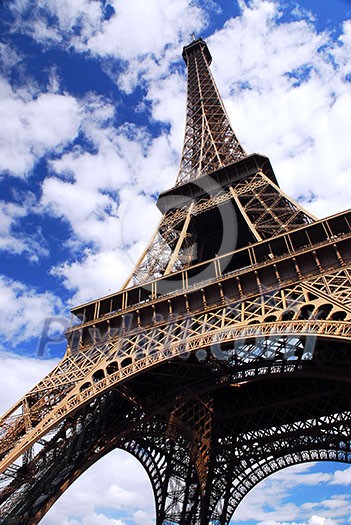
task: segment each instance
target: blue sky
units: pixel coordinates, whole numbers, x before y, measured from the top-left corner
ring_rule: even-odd
[[[17,0],[0,2],[0,249],[1,253],[0,284],[0,375],[0,410],[4,410],[54,366],[66,347],[60,333],[69,321],[69,307],[118,289],[130,272],[160,219],[154,202],[158,193],[172,186],[177,174],[185,121],[186,74],[181,57],[181,47],[189,42],[191,33],[206,38],[213,56],[213,71],[237,135],[247,151],[269,155],[282,188],[318,217],[323,217],[351,207],[351,141],[351,4],[349,0],[258,1],[170,0]],[[350,523],[351,470],[340,465],[316,464],[283,471],[257,487],[240,506],[235,523],[269,525],[288,524],[329,525]],[[117,452],[83,476],[43,520],[45,525],[153,524],[153,507],[150,486],[134,460]],[[107,476],[99,491],[93,481],[102,472]]]

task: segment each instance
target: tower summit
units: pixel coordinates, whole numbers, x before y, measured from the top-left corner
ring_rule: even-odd
[[[59,365],[11,408],[0,420],[0,523],[6,525],[36,525],[65,490],[91,465],[116,447],[128,451],[140,461],[149,476],[154,491],[157,525],[228,525],[238,505],[250,489],[272,473],[287,466],[310,461],[324,460],[351,463],[351,210],[318,221],[280,190],[268,157],[257,154],[246,155],[233,132],[210,71],[211,54],[202,38],[184,47],[183,56],[188,66],[187,119],[180,171],[175,186],[160,195],[157,204],[162,216],[159,226],[122,290],[72,309],[78,323],[67,331],[68,348]]]
[[[182,55],[188,69],[187,104],[186,122],[184,143],[179,173],[176,184],[180,184],[216,170],[243,158],[246,156],[244,151],[231,127],[230,122],[210,69],[212,58],[206,43],[202,39],[198,39],[184,48]]]

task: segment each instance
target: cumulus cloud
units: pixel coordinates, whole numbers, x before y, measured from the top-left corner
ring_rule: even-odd
[[[327,518],[326,518],[319,516],[313,516],[309,519],[308,524],[309,525],[336,525],[336,523],[334,520]]]
[[[274,480],[281,486],[285,488],[283,489],[294,487],[301,484],[306,485],[316,485],[329,482],[332,478],[332,474],[324,472],[310,472],[311,468],[317,464],[311,463],[295,465],[294,468],[290,468],[284,469],[278,472],[274,476]]]
[[[333,474],[332,478],[330,482],[331,485],[350,485],[351,483],[351,467],[350,467],[345,470],[336,470]]]
[[[314,215],[323,216],[348,208],[351,197],[348,181],[350,177],[349,138],[349,123],[351,119],[351,104],[349,84],[346,77],[349,72],[350,29],[348,20],[336,44],[327,33],[318,33],[312,21],[299,19],[283,23],[279,20],[281,11],[279,2],[267,1],[242,4],[242,16],[228,21],[223,28],[208,39],[211,51],[214,58],[213,68],[233,124],[247,152],[257,151],[270,156],[281,186],[293,197],[300,200]],[[229,68],[227,64],[228,57],[232,57]]]
[[[61,525],[126,525],[125,522],[118,519],[110,519],[102,514],[98,514],[94,512],[83,517],[82,521],[78,521],[75,519],[65,519],[59,523]],[[46,517],[43,523],[49,525]],[[56,523],[58,524],[58,522],[52,522],[52,524]]]
[[[75,2],[53,0],[39,0],[35,3],[30,0],[15,0],[11,6],[14,17],[13,29],[23,33],[30,34],[36,41],[48,46],[57,45],[72,41],[83,42],[94,34],[104,17],[104,9],[102,4],[97,0],[75,0]]]
[[[12,202],[0,201],[0,251],[7,252],[13,256],[14,254],[18,255],[22,254],[27,255],[31,262],[37,262],[41,256],[48,256],[48,252],[45,241],[42,236],[40,228],[37,228],[36,232],[31,234],[21,231],[21,219],[28,217],[29,213],[35,209],[35,203],[32,195],[30,193],[25,195],[21,202]]]
[[[62,279],[67,289],[74,293],[70,302],[74,305],[82,303],[117,291],[126,279],[130,272],[132,266],[127,254],[118,250],[107,250],[97,253],[91,251],[86,249],[83,254],[82,258],[69,263],[65,263],[52,269],[52,273]]]
[[[140,233],[145,230],[144,225],[152,216],[156,217],[157,212],[150,194],[157,191],[155,173],[163,164],[167,172],[167,159],[171,157],[170,148],[163,144],[162,138],[155,139],[151,146],[147,147],[148,136],[140,130],[134,130],[133,126],[123,126],[116,130],[110,127],[102,127],[97,123],[93,126],[90,121],[88,137],[94,144],[96,151],[92,153],[86,152],[81,148],[77,148],[58,159],[51,162],[53,176],[45,179],[42,186],[41,204],[44,211],[58,217],[62,217],[69,223],[76,238],[85,243],[92,243],[100,249],[110,249],[131,244],[136,240],[125,234],[125,229],[128,225],[128,218],[135,227],[139,215],[138,210],[143,209],[145,216],[139,228],[132,228],[134,234],[140,241]],[[165,149],[164,158],[161,149]],[[149,153],[146,157],[145,150]]]
[[[32,2],[32,0],[15,0],[11,6],[14,17],[13,30],[27,34],[46,47],[60,46],[97,57],[101,62],[101,66],[118,84],[121,89],[129,93],[139,84],[149,80],[167,76],[169,63],[178,61],[182,46],[188,43],[191,33],[200,34],[208,24],[208,12],[219,11],[214,2],[196,3],[189,0],[178,0],[171,3],[167,0],[150,0],[146,3],[141,0],[130,1],[126,0],[111,0],[104,5],[96,0],[76,0],[73,5],[66,0],[62,2],[55,0]]]
[[[299,521],[298,523],[289,521],[289,522],[284,521],[284,522],[273,520],[266,520],[258,523],[258,525],[337,525],[337,522],[331,519],[322,517],[321,516],[313,515],[307,522],[303,522]]]
[[[318,501],[307,502],[301,505],[301,512],[307,514],[315,514],[321,515],[326,519],[342,520],[349,516],[350,502],[350,494],[334,494],[329,497],[325,498],[321,501],[317,500]]]
[[[0,372],[1,376],[0,399],[0,416],[4,413],[43,378],[56,365],[57,360],[52,359],[44,360],[40,360],[33,358],[26,357],[3,351],[0,351]]]
[[[0,67],[3,72],[7,75],[16,67],[18,70],[21,57],[20,53],[14,49],[12,45],[8,43],[0,42]]]
[[[0,274],[0,310],[2,313],[0,319],[0,331],[3,345],[9,345],[13,347],[22,342],[39,338],[42,332],[45,319],[57,317],[61,320],[63,307],[61,300],[51,292],[39,292],[21,282],[10,279]]]
[[[350,494],[337,494],[330,492],[326,492],[326,487],[334,484],[335,474],[319,470],[319,463],[306,463],[282,469],[259,483],[244,499],[240,504],[234,516],[235,520],[253,520],[261,525],[341,525],[348,518],[351,499]],[[348,482],[348,472],[349,468],[345,467],[336,477],[342,485],[343,475],[346,485]],[[331,497],[325,497],[326,493]],[[318,487],[317,491],[312,489]],[[301,487],[303,491],[301,497]]]
[[[46,153],[54,149],[58,151],[68,142],[72,141],[77,134],[79,126],[79,105],[73,96],[48,93],[42,93],[37,96],[31,97],[28,92],[15,92],[7,82],[0,78],[0,116],[2,124],[0,130],[0,171],[17,176],[25,176],[30,172],[38,159]]]
[[[152,116],[155,121],[167,122],[170,126],[169,132],[167,137],[172,150],[176,152],[178,166],[179,165],[179,158],[182,146],[182,142],[184,137],[185,118],[186,85],[184,77],[178,72],[172,72],[166,77],[149,83],[147,91],[146,98],[151,104]],[[173,172],[169,177],[164,177],[165,182],[170,186],[174,181],[175,175],[177,171],[177,166],[172,164]],[[165,158],[170,166],[170,159]],[[158,146],[154,150],[159,151]],[[162,172],[164,175],[164,168]]]
[[[34,3],[30,0],[15,0],[11,7],[15,16],[14,29],[31,35],[37,41],[48,46],[61,44],[74,47],[78,51],[87,51],[100,56],[108,55],[118,57],[124,60],[129,60],[140,55],[151,53],[159,54],[167,44],[177,43],[184,38],[188,39],[191,32],[200,30],[206,23],[206,12],[189,0],[180,0],[170,3],[166,0],[150,0],[147,4],[141,0],[130,2],[126,0],[111,0],[104,5],[96,0],[77,0],[73,3],[68,1],[51,0],[47,1],[41,0]]]
[[[154,524],[154,505],[152,489],[147,475],[140,463],[128,453],[116,450],[100,460],[81,476],[63,495],[47,514],[43,521],[43,525],[61,525],[65,523],[64,519],[69,519],[66,525],[72,525],[76,522],[83,525],[98,524],[115,525],[126,522],[145,525]],[[103,521],[102,515],[116,516],[116,511],[121,518],[110,521]],[[106,509],[103,513],[97,509]],[[101,515],[101,521],[96,517]]]
[[[116,13],[103,23],[100,31],[90,38],[87,44],[92,52],[101,55],[109,55],[116,56],[125,60],[130,60],[135,57],[152,53],[158,56],[167,43],[177,43],[184,38],[188,39],[191,32],[197,31],[204,26],[204,15],[201,9],[187,0],[180,0],[170,3],[166,0],[150,0],[147,4],[141,0],[130,2],[126,0],[115,0],[111,3]]]
[[[152,525],[156,522],[151,518],[149,514],[144,511],[140,510],[138,510],[133,514],[133,518],[135,525]]]

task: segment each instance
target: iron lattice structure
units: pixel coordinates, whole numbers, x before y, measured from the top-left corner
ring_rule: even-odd
[[[181,184],[197,177],[211,172],[229,164],[246,156],[244,151],[234,133],[225,109],[209,67],[212,59],[206,44],[200,39],[183,49],[183,57],[188,67],[187,111],[184,143],[179,173],[177,179],[177,184]]]
[[[155,497],[157,525],[211,525],[228,524],[238,504],[251,488],[270,474],[289,465],[318,460],[351,462],[351,242],[351,210],[318,221],[280,190],[268,158],[259,154],[245,155],[233,133],[208,67],[211,55],[201,38],[183,49],[189,75],[187,119],[184,151],[177,185],[159,196],[158,206],[163,215],[159,227],[122,291],[72,309],[79,322],[67,331],[68,347],[62,362],[1,418],[0,451],[1,463],[0,524],[36,524],[71,483],[101,457],[116,447],[130,452],[142,463],[150,478]]]

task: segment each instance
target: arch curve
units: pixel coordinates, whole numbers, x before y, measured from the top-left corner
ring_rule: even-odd
[[[216,507],[212,511],[213,517],[221,519],[221,523],[229,524],[232,517],[235,516],[235,510],[248,493],[262,481],[277,472],[291,466],[317,461],[322,462],[333,462],[351,464],[351,439],[346,450],[342,445],[337,449],[324,446],[319,447],[313,446],[294,450],[281,454],[277,454],[267,458],[263,461],[257,461],[251,465],[247,465],[246,469],[236,475],[232,483],[230,499],[225,503],[219,499],[216,503]],[[326,437],[324,445],[331,440]],[[225,508],[227,512],[223,512]]]

